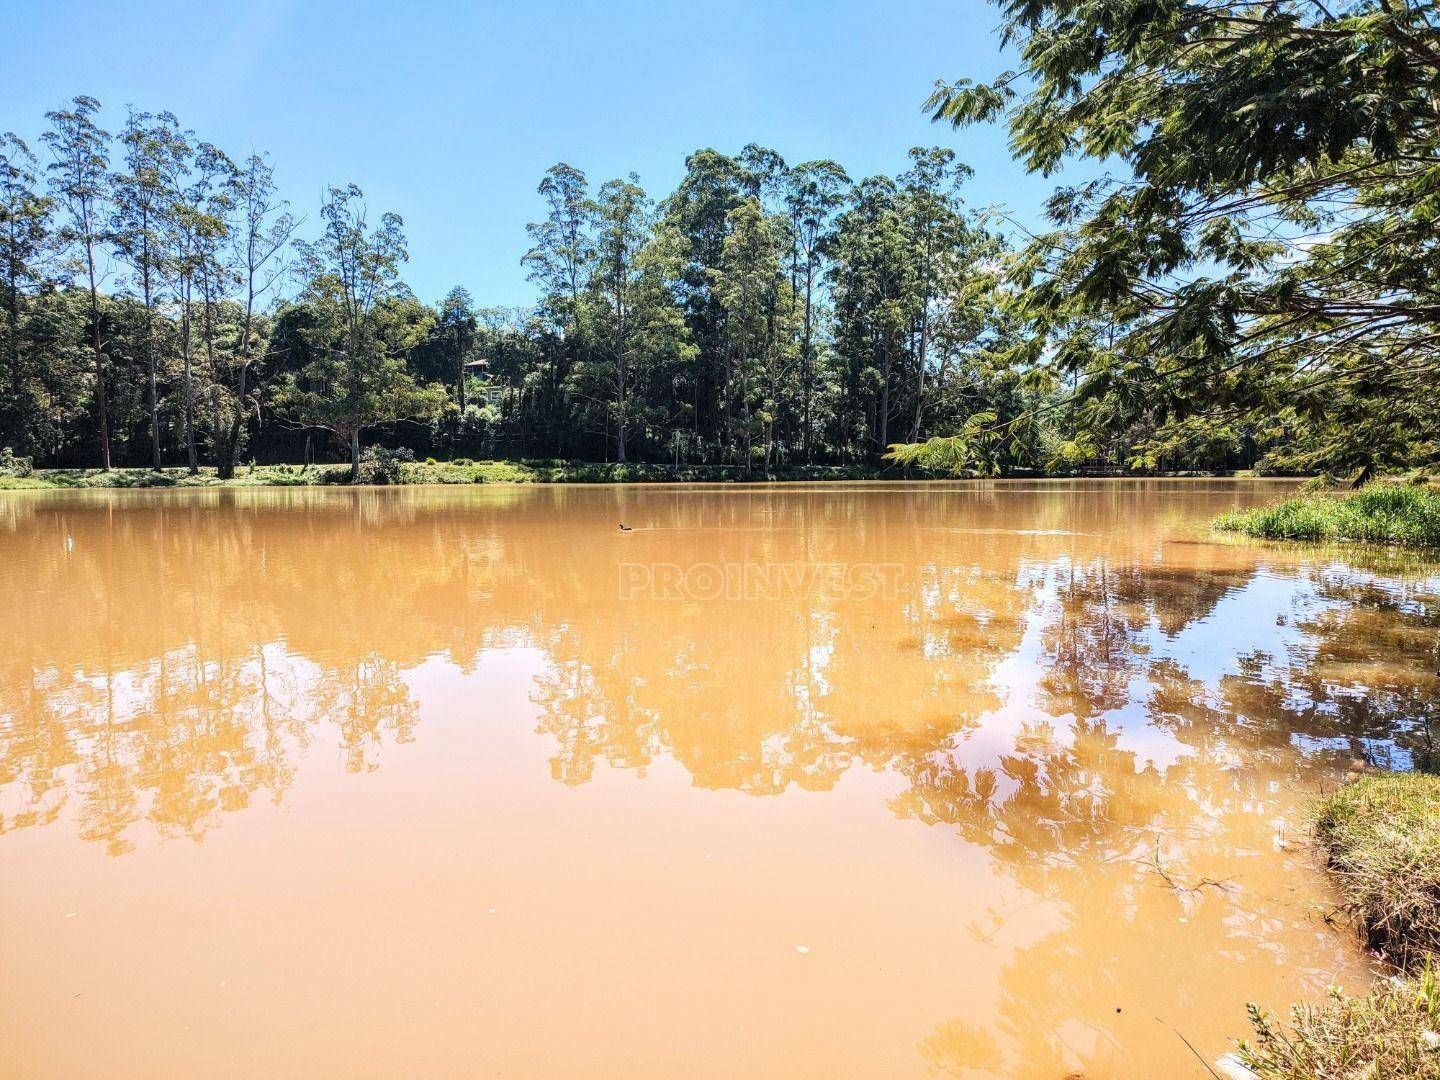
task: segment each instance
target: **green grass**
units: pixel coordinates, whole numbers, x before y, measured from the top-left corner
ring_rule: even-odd
[[[1364,931],[1369,945],[1403,967],[1412,967],[1440,951],[1440,777],[1405,772],[1361,779],[1320,800],[1316,814],[1316,832],[1338,881],[1345,905]]]
[[[747,480],[829,481],[904,477],[895,467],[856,467],[802,466],[765,473],[758,470],[747,477],[741,469],[732,466],[698,465],[675,466],[644,463],[595,463],[552,460],[510,461],[474,461],[462,458],[452,461],[421,461],[400,465],[400,484],[500,484],[650,482],[731,482]],[[220,481],[213,468],[203,468],[193,477],[185,469],[114,469],[109,471],[76,469],[36,469],[26,477],[0,474],[0,490],[293,486],[348,484],[349,466],[327,463],[306,468],[298,465],[242,466],[232,480]]]
[[[1350,996],[1336,989],[1320,1004],[1296,1006],[1285,1023],[1250,1005],[1254,1043],[1242,1043],[1235,1059],[1262,1080],[1300,1080],[1304,1078],[1420,1078],[1440,1080],[1440,954],[1440,777],[1417,774],[1389,774],[1363,778],[1320,800],[1315,813],[1316,835],[1337,879],[1345,909],[1354,917],[1369,945],[1394,963],[1403,974],[1381,980],[1364,995]]]
[[[1223,515],[1214,522],[1217,528],[1263,539],[1318,541],[1351,541],[1419,546],[1440,546],[1440,491],[1430,486],[1386,483],[1344,495],[1322,494],[1303,496],[1271,506]]]
[[[1363,996],[1351,996],[1336,988],[1319,1004],[1294,1006],[1287,1022],[1281,1022],[1251,1005],[1250,1015],[1255,1034],[1253,1042],[1243,1043],[1231,1058],[1262,1080],[1440,1080],[1440,980],[1428,969],[1413,978],[1384,979]],[[1248,1075],[1230,1069],[1228,1076]]]

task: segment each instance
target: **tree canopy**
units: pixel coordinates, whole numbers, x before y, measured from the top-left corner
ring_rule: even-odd
[[[595,182],[573,163],[556,163],[540,177],[524,267],[538,295],[526,308],[489,307],[459,284],[432,305],[405,286],[406,238],[397,213],[371,213],[357,185],[330,188],[312,226],[282,200],[267,156],[234,159],[163,111],[130,111],[115,139],[100,124],[101,104],[85,95],[50,113],[39,156],[15,135],[0,136],[0,415],[4,445],[45,465],[123,463],[213,465],[229,477],[243,454],[275,461],[333,453],[360,475],[361,437],[430,454],[711,464],[744,474],[805,464],[895,463],[958,473],[1266,469],[1368,476],[1440,461],[1440,421],[1429,400],[1437,381],[1436,216],[1440,209],[1434,6],[1375,0],[1332,11],[1319,2],[1008,0],[1002,30],[1022,64],[990,83],[939,83],[925,108],[952,126],[1003,120],[1022,167],[1049,176],[1077,158],[1094,158],[1108,173],[1055,191],[1041,233],[962,200],[970,170],[950,147],[914,147],[894,174],[853,178],[833,160],[791,163],[768,146],[695,150],[672,192],[650,193],[636,174]]]
[[[1130,463],[1141,467],[1183,459],[1216,442],[1258,437],[1272,444],[1266,460],[1280,467],[1368,476],[1377,469],[1434,462],[1440,454],[1440,419],[1428,400],[1440,378],[1435,267],[1440,189],[1440,100],[1435,93],[1440,57],[1434,4],[1372,0],[1332,9],[1319,0],[1233,4],[1219,0],[1015,0],[1002,4],[1004,40],[1017,46],[1022,67],[988,84],[939,84],[928,105],[935,118],[958,126],[1005,117],[1017,158],[1030,170],[1050,174],[1072,157],[1091,157],[1113,166],[1106,178],[1058,190],[1047,208],[1054,229],[1032,238],[1012,266],[1013,307],[1026,323],[1025,339],[1011,357],[1039,387],[1073,384],[1062,405],[1076,420],[1069,455],[1091,457],[1106,434],[1130,432]],[[1032,411],[1002,430],[991,424],[971,435],[1002,439],[1037,417]]]

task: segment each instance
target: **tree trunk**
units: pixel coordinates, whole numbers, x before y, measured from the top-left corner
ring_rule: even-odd
[[[883,347],[882,377],[881,394],[877,424],[879,449],[882,456],[888,444],[888,427],[890,394],[891,346],[891,333],[887,330]]]
[[[350,483],[358,483],[360,478],[360,438],[359,429],[355,428],[350,434],[350,456],[351,460]]]
[[[192,352],[190,308],[190,287],[188,281],[182,289],[182,342],[187,460],[189,474],[193,476],[198,473],[198,457],[196,447],[194,427],[194,401],[192,371]]]
[[[146,311],[145,356],[147,380],[147,404],[149,416],[151,440],[151,468],[158,472],[162,467],[158,413],[158,399],[157,378],[154,345],[154,311],[150,264],[151,260],[148,241],[149,223],[147,218],[144,223],[144,233],[147,238],[141,251],[143,299]]]
[[[920,327],[918,351],[918,370],[916,390],[916,403],[913,421],[908,441],[914,443],[919,441],[925,401],[925,388],[926,362],[928,346],[928,311],[922,310],[920,321]]]
[[[812,340],[812,303],[814,270],[813,261],[807,261],[803,334],[802,365],[803,415],[803,429],[802,436],[805,461],[807,465],[813,464],[812,443],[812,397],[813,365],[811,352]]]
[[[242,359],[237,384],[237,397],[228,433],[220,445],[219,475],[221,479],[231,479],[234,475],[239,439],[248,411],[245,404],[248,387],[248,359]]]
[[[617,385],[617,462],[622,463],[626,462],[626,444],[628,432],[628,376],[625,346],[626,336],[626,326],[625,305],[623,292],[618,283],[625,272],[623,266],[617,277],[617,287],[615,291],[615,298],[618,328],[616,346]]]
[[[12,448],[19,454],[25,451],[25,409],[22,401],[23,383],[20,366],[20,323],[18,293],[18,281],[12,263],[10,276],[7,308],[9,327],[7,339],[9,347],[9,372],[13,413],[10,435]]]
[[[86,248],[90,290],[90,309],[92,328],[92,345],[94,357],[96,381],[96,391],[102,470],[107,471],[111,470],[111,454],[104,358],[102,342],[93,242],[87,238]]]

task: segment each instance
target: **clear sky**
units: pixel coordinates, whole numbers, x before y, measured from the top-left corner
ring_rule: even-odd
[[[997,11],[982,0],[731,0],[727,3],[553,0],[529,3],[378,0],[0,0],[0,32],[9,38],[0,72],[0,126],[33,140],[47,110],[82,92],[102,100],[107,128],[119,130],[127,106],[176,112],[182,123],[235,156],[269,150],[284,194],[312,220],[325,185],[356,181],[374,210],[395,210],[404,218],[412,257],[405,277],[423,300],[435,301],[454,284],[466,285],[481,305],[527,303],[533,295],[518,261],[528,245],[523,225],[541,213],[535,188],[545,168],[560,159],[583,169],[594,183],[635,170],[651,194],[664,195],[679,179],[686,153],[705,146],[732,153],[750,141],[773,147],[792,163],[828,156],[855,176],[903,171],[909,146],[948,144],[978,173],[965,192],[970,205],[1004,204],[1031,221],[1055,181],[1027,175],[1009,158],[1002,129],[956,131],[930,123],[919,108],[937,78],[990,77],[1007,66],[996,39]]]

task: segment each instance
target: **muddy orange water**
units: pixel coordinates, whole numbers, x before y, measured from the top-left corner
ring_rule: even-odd
[[[1440,570],[1419,560],[1245,544],[1211,534],[1212,515],[1291,491],[1278,483],[1181,481],[1018,484],[255,490],[0,494],[0,1074],[16,1077],[1197,1077],[1244,1032],[1247,998],[1282,1008],[1335,982],[1359,989],[1373,972],[1349,932],[1324,920],[1335,899],[1305,840],[1302,803],[1363,761],[1406,767],[1425,755],[1440,696],[1432,660]]]

